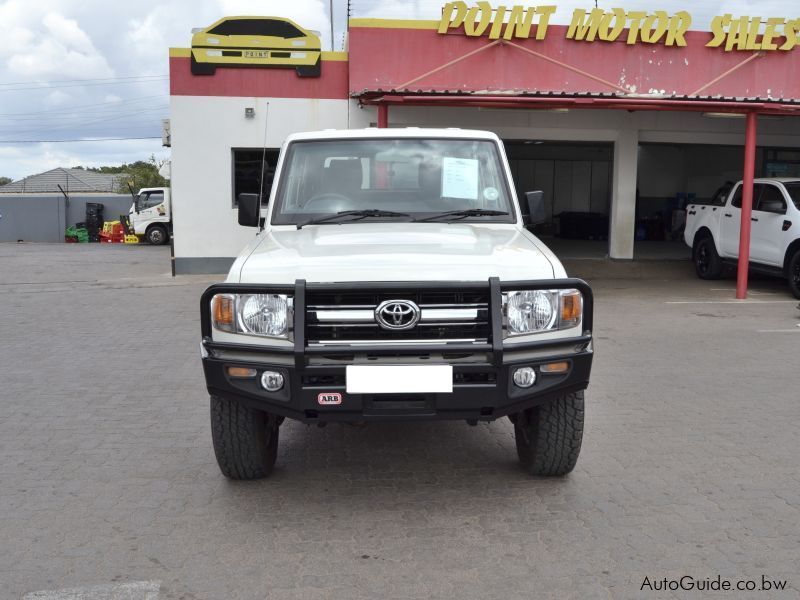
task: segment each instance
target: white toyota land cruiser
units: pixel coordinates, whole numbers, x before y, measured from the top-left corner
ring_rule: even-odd
[[[211,402],[212,435],[217,462],[225,475],[236,480],[266,477],[275,465],[280,423],[287,417],[307,423],[461,419],[472,425],[506,416],[513,422],[519,459],[531,475],[564,475],[575,467],[582,441],[585,389],[588,385],[592,360],[592,292],[584,281],[568,278],[557,257],[525,227],[543,219],[542,192],[526,193],[526,211],[519,208],[503,146],[495,134],[479,131],[410,128],[315,132],[291,135],[283,146],[264,218],[257,194],[242,194],[239,199],[239,223],[260,230],[234,263],[224,284],[210,286],[201,299],[203,367]]]

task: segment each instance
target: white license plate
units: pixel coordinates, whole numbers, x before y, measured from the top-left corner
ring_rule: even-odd
[[[363,394],[424,393],[452,393],[453,374],[451,365],[347,365],[346,370],[346,393]]]
[[[242,55],[246,58],[269,58],[269,51],[244,51]]]

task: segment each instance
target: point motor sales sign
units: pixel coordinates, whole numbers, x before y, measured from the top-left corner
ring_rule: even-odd
[[[588,42],[602,41],[607,42],[623,41],[629,45],[641,43],[683,47],[687,45],[685,35],[692,23],[691,15],[685,10],[671,14],[665,11],[626,11],[620,7],[607,10],[597,8],[590,11],[575,9],[566,32],[566,39]],[[549,22],[557,7],[553,5],[533,6],[492,7],[489,2],[482,1],[471,7],[461,0],[447,3],[444,7],[437,33],[443,34],[460,29],[468,36],[510,40],[516,38],[543,40],[547,37]],[[768,18],[723,14],[713,18],[711,24],[711,39],[704,45],[711,48],[721,48],[725,51],[790,51],[800,44],[800,18]]]

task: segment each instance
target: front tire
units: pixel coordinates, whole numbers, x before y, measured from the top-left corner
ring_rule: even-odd
[[[723,263],[716,249],[714,241],[712,237],[708,235],[699,239],[695,244],[693,255],[693,259],[697,275],[700,279],[709,280],[719,279],[723,271]]]
[[[169,242],[169,235],[167,230],[165,227],[158,225],[154,225],[147,230],[145,236],[148,242],[153,245],[163,245]]]
[[[279,435],[279,425],[277,416],[244,406],[237,401],[211,395],[211,430],[215,456],[220,469],[226,477],[236,480],[249,480],[265,478],[271,474],[276,460]]]
[[[788,266],[788,281],[790,289],[795,298],[800,298],[800,250],[796,250],[790,260]]]
[[[574,470],[581,448],[584,424],[584,392],[580,391],[559,397],[547,403],[517,414],[514,423],[516,447],[519,459],[523,467],[529,474],[539,476],[563,476]]]

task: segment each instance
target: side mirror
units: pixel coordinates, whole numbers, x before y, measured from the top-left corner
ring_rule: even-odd
[[[135,195],[134,198],[134,210],[137,215],[140,211],[140,199],[139,195]]]
[[[531,191],[525,193],[528,212],[525,222],[526,225],[536,225],[546,222],[546,217],[543,194],[543,191]],[[526,218],[524,214],[522,218]]]
[[[238,222],[240,226],[257,227],[260,225],[260,198],[259,194],[251,193],[240,193],[238,196]]]

